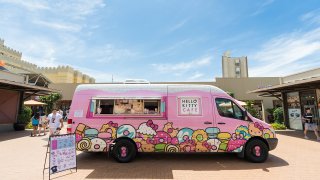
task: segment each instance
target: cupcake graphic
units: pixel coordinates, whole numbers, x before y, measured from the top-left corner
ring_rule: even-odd
[[[155,136],[157,134],[156,131],[158,129],[158,125],[155,124],[154,125],[152,120],[148,120],[147,122],[140,124],[140,125],[137,131],[139,133],[138,136],[143,139],[146,140],[147,138]]]

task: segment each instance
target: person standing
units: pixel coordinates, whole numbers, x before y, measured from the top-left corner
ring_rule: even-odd
[[[48,115],[49,126],[50,130],[50,136],[54,135],[56,132],[56,131],[60,129],[60,131],[63,127],[64,126],[63,123],[62,115],[59,113],[58,113],[56,109],[53,109],[52,113]]]
[[[315,122],[313,118],[313,114],[312,114],[310,109],[306,109],[306,111],[304,115],[303,119],[305,123],[305,127],[304,132],[305,137],[303,138],[308,139],[310,138],[307,135],[307,131],[309,130],[313,130],[316,136],[318,141],[320,141],[320,138],[318,132],[317,124]]]
[[[40,118],[40,114],[39,113],[35,113],[33,117],[32,118],[33,133],[32,131],[31,136],[32,137],[36,136],[36,135],[38,128]]]
[[[46,134],[46,128],[48,123],[46,119],[46,116],[44,112],[43,111],[40,115],[39,128],[39,136],[41,134],[41,130],[43,127],[43,132],[45,136]]]

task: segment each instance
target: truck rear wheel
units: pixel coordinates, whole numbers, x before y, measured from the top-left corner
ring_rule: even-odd
[[[134,158],[136,155],[136,149],[134,144],[130,141],[125,139],[122,139],[117,142],[116,143],[113,148],[112,153],[113,157],[119,162],[121,163],[125,163],[129,162],[134,159]]]
[[[268,158],[268,154],[269,150],[266,144],[262,141],[258,139],[254,139],[250,141],[249,141],[247,145],[246,144],[245,153],[245,158],[250,161],[256,163],[260,163],[264,162]]]

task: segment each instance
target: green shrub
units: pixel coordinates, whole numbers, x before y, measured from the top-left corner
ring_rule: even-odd
[[[279,130],[285,130],[286,128],[287,127],[283,124],[279,123],[273,123],[270,125],[274,128],[272,129]]]
[[[62,95],[59,93],[51,93],[51,94],[44,96],[40,96],[40,101],[47,104],[45,107],[46,113],[48,114],[52,112],[52,110],[55,106],[57,101],[62,98]]]
[[[22,112],[19,114],[18,115],[17,123],[22,124],[28,124],[31,120],[32,111],[30,107],[24,106],[22,108]]]
[[[26,126],[25,128],[28,129],[33,129],[32,122],[30,121]]]
[[[283,124],[283,118],[284,120],[283,115],[283,108],[281,107],[279,107],[275,109],[273,113],[274,118],[275,122],[279,124]]]
[[[267,108],[266,110],[269,114],[273,115],[273,113],[276,108]]]

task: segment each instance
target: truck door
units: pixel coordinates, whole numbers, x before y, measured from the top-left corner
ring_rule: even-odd
[[[243,146],[250,137],[248,127],[249,121],[246,120],[245,116],[245,112],[231,99],[226,98],[214,97],[213,100],[214,101],[213,106],[215,115],[215,125],[219,130],[219,134],[217,135],[217,139],[219,146],[218,152],[239,152],[242,150]]]

